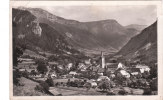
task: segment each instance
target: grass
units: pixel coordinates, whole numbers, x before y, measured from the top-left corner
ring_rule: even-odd
[[[40,84],[36,82],[34,82],[32,81],[23,77],[21,78],[20,79],[20,83],[24,84],[22,85],[24,86],[18,86],[14,85],[13,88],[13,95],[16,96],[48,96],[48,94],[45,94],[41,92],[36,91],[35,89],[36,85]]]
[[[60,82],[67,83],[68,79],[53,79],[54,84],[55,83]],[[78,80],[78,78],[70,78],[70,81]]]
[[[98,92],[94,89],[90,88],[92,89],[88,90],[85,88],[69,87],[55,87],[55,88],[59,93],[63,93],[61,94],[65,96],[76,95],[106,95],[106,91],[105,93]]]

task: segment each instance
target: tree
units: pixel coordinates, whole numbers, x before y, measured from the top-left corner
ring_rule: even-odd
[[[150,70],[150,79],[158,77],[157,76],[158,70],[157,69],[157,65],[153,66],[152,66]]]
[[[98,87],[104,91],[105,90],[110,90],[111,86],[110,88],[110,82],[109,81],[104,79],[105,80],[103,80],[99,83]]]
[[[18,58],[22,55],[23,55],[23,49],[21,47],[17,46],[15,47],[13,47],[13,66],[17,66],[18,62],[19,62]]]
[[[48,70],[47,66],[46,68],[46,63],[42,60],[38,60],[37,63],[38,64],[37,68],[38,72],[42,73],[40,74],[45,74]]]
[[[52,78],[50,77],[44,82],[48,83],[49,86],[54,86],[54,83]]]
[[[34,70],[33,70],[29,73],[32,75],[36,76],[37,74],[38,73]]]

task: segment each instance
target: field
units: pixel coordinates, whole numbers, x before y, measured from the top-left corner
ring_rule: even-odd
[[[13,95],[16,96],[49,96],[46,94],[42,93],[35,90],[36,85],[37,85],[39,84],[35,82],[23,77],[20,78],[20,84],[21,82],[22,86],[18,86],[14,85],[13,88]]]
[[[58,82],[60,82],[67,83],[68,79],[55,79],[53,80],[54,84]],[[73,81],[77,79],[78,78],[70,78],[71,81]]]
[[[88,90],[85,88],[69,87],[55,87],[55,91],[56,89],[59,93],[63,93],[61,94],[65,96],[78,95],[105,95],[107,94],[101,91],[95,91],[97,90],[90,88],[92,89]]]
[[[88,89],[84,87],[72,87],[62,86],[59,86],[55,87],[51,87],[50,90],[53,91],[57,92],[58,94],[62,94],[64,96],[79,95],[111,95],[106,91],[104,91],[98,88],[92,88]],[[112,90],[108,91],[116,94],[119,94],[119,91],[123,91],[123,90],[127,92],[128,95],[141,95],[145,92],[144,91],[143,89],[137,89],[126,87],[117,87],[113,88],[110,89]],[[58,82],[62,82],[65,83],[69,80],[68,79],[54,79],[53,81],[54,83]],[[78,78],[72,78],[70,80],[73,81]]]
[[[103,91],[99,89],[95,89],[91,88],[89,90],[86,88],[69,87],[65,87],[67,86],[63,87],[51,87],[50,91],[51,90],[54,90],[58,92],[64,96],[79,95],[89,95],[87,96],[92,95],[110,95],[107,91]],[[116,88],[112,88],[110,92],[112,92],[116,94],[120,94],[118,92],[122,90],[125,90],[127,93],[127,95],[142,95],[144,91],[142,90],[144,89],[135,89],[127,87],[123,87],[123,88],[118,87]]]

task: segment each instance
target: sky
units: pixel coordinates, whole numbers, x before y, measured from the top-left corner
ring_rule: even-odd
[[[156,21],[157,17],[157,11],[156,6],[152,5],[145,5],[141,6],[136,5],[132,6],[126,6],[120,5],[122,6],[48,6],[40,7],[45,10],[46,10],[55,15],[62,17],[66,19],[70,19],[75,20],[82,22],[96,21],[100,20],[113,19],[117,20],[120,24],[124,26],[132,24],[146,25],[150,25]]]

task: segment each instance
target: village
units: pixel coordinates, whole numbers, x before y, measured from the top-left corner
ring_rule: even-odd
[[[156,95],[157,93],[157,75],[153,74],[158,72],[152,68],[156,68],[157,64],[154,64],[151,66],[138,62],[132,63],[129,65],[124,65],[126,64],[122,61],[116,61],[115,59],[108,61],[106,61],[105,56],[103,52],[101,52],[100,58],[96,59],[88,57],[85,59],[81,59],[80,61],[73,63],[74,62],[69,62],[65,64],[59,62],[53,61],[48,61],[48,60],[44,58],[37,60],[35,57],[34,59],[30,58],[20,57],[19,60],[20,61],[17,66],[13,68],[13,77],[19,76],[19,78],[23,77],[35,82],[39,83],[40,84],[36,85],[35,90],[39,91],[48,95],[55,95],[53,96],[62,95]],[[24,85],[19,82],[17,82],[18,78],[15,79],[13,78],[16,83],[18,83],[17,85],[22,86],[20,85]]]

